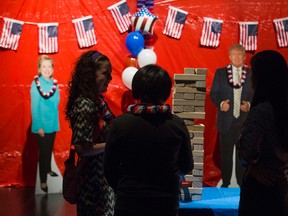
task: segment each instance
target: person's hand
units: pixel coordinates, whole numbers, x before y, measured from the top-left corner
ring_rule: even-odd
[[[227,112],[229,109],[230,108],[229,99],[228,99],[224,101],[223,102],[222,107],[222,111],[225,112]]]
[[[279,173],[261,165],[262,164],[257,163],[250,166],[249,166],[247,174],[253,176],[257,181],[261,183],[267,187],[269,187],[273,186],[275,181],[279,178],[281,178],[281,177],[280,173]]]
[[[240,108],[242,112],[248,112],[249,110],[249,103],[247,101],[243,100],[241,104]]]
[[[44,137],[44,130],[43,129],[39,129],[38,132],[39,136]]]

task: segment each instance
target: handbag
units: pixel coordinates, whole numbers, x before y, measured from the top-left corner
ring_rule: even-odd
[[[63,178],[62,189],[62,193],[65,200],[71,204],[76,204],[79,196],[80,195],[81,183],[81,172],[83,164],[79,159],[78,157],[77,162],[76,164],[76,158],[75,160],[76,154],[75,149],[71,148],[73,147],[71,146],[69,155],[68,159],[64,162],[65,168]]]

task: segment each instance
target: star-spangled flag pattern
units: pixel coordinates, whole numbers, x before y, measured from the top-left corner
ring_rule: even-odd
[[[38,24],[39,32],[39,53],[54,53],[58,52],[58,23],[40,23],[42,24]]]
[[[158,18],[159,17],[149,12],[149,11],[144,5],[139,11],[134,14],[132,14],[132,19],[131,17],[133,29],[135,31],[140,31],[144,33],[142,34],[148,34],[146,33],[153,34],[153,32],[154,26]]]
[[[204,23],[201,36],[200,43],[203,46],[214,47],[218,47],[218,46],[220,42],[220,37],[222,29],[222,25],[223,21],[222,20],[218,20],[211,18],[204,17]]]
[[[121,34],[127,31],[131,28],[131,17],[130,10],[126,2],[126,0],[123,0],[109,7],[108,8],[108,9],[111,13],[118,28]]]
[[[80,48],[89,47],[94,45],[97,43],[96,38],[96,36],[94,30],[94,25],[92,20],[92,16],[86,16],[86,17],[75,19],[71,21],[75,24],[74,25],[78,41]]]
[[[144,6],[150,10],[153,10],[154,8],[154,0],[137,0],[137,8],[140,9]]]
[[[240,44],[244,47],[246,51],[255,51],[257,48],[258,29],[258,22],[239,22],[240,31],[239,44]]]
[[[278,46],[281,47],[288,47],[288,17],[284,18],[276,19],[273,20],[275,27],[277,36]]]
[[[0,40],[0,47],[6,48],[8,49],[17,50],[20,38],[22,31],[22,27],[24,23],[24,22],[21,21],[8,18],[4,18],[4,22],[1,39]]]
[[[163,35],[164,34],[177,39],[180,39],[181,33],[182,35],[182,30],[185,24],[187,18],[188,12],[187,12],[171,6],[169,6],[168,17],[167,15],[165,26],[163,31]]]

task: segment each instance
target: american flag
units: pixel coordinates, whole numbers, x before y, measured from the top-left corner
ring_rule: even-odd
[[[166,22],[163,33],[164,34],[177,39],[180,39],[181,34],[188,14],[188,12],[187,12],[171,6],[169,6],[168,16],[167,17]]]
[[[153,31],[156,20],[157,22],[158,17],[151,13],[149,11],[144,5],[139,11],[132,15],[132,24],[134,28],[133,32],[134,31],[140,31],[144,33],[144,34],[148,33],[153,34]]]
[[[42,24],[38,24],[39,34],[39,53],[54,53],[58,52],[58,23],[40,23]]]
[[[86,17],[75,19],[71,21],[75,24],[74,25],[78,41],[80,48],[89,47],[94,45],[97,43],[96,38],[96,36],[94,30],[94,25],[92,20],[92,16],[86,16]]]
[[[257,48],[258,27],[258,22],[239,22],[240,32],[240,37],[239,44],[243,45],[246,51],[255,51]]]
[[[154,8],[154,0],[137,0],[137,8],[140,9],[144,6],[147,6],[145,7],[151,10],[155,9]]]
[[[218,20],[211,18],[204,17],[204,23],[202,31],[202,35],[200,40],[200,44],[204,46],[217,47],[218,47],[219,44],[223,21],[222,20]]]
[[[278,46],[281,47],[288,47],[288,17],[285,18],[275,19],[273,21],[275,25],[277,36]]]
[[[24,23],[24,22],[8,18],[4,18],[4,22],[1,39],[0,40],[0,47],[6,48],[14,50],[18,50],[17,49],[22,31],[22,27]]]
[[[118,28],[121,34],[127,31],[128,31],[131,26],[131,16],[129,8],[126,2],[126,0],[123,0],[109,7],[108,8],[108,9],[111,13]]]

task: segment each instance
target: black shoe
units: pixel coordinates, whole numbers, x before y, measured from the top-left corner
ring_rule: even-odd
[[[41,190],[45,192],[46,193],[48,193],[48,186],[44,187],[41,186]]]
[[[226,184],[222,184],[221,187],[224,188],[228,188],[228,185]]]
[[[57,177],[59,175],[53,171],[50,171],[48,174],[53,177]]]

